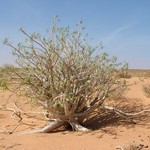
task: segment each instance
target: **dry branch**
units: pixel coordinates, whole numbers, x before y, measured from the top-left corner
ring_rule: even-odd
[[[51,122],[47,125],[41,129],[37,129],[32,131],[20,133],[22,134],[35,133],[49,133],[56,129],[57,129],[67,124],[66,123],[66,122],[60,120],[56,120],[56,121]]]
[[[140,115],[146,112],[150,112],[150,109],[146,109],[136,113],[128,113],[121,111],[121,110],[111,106],[102,105],[101,107],[104,109],[109,110],[113,112],[117,113],[117,114],[127,118]]]

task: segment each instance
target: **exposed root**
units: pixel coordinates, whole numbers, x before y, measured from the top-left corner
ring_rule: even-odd
[[[46,113],[45,116],[47,120],[49,119],[50,121],[50,123],[44,127],[44,128],[31,131],[22,133],[20,134],[31,133],[49,133],[61,127],[67,125],[65,124],[70,124],[73,130],[78,131],[84,132],[91,131],[85,127],[83,127],[76,119],[78,118],[79,120],[81,116],[81,118],[85,115],[86,115],[95,109],[97,106],[93,107],[92,106],[90,110],[90,107],[86,112],[74,114],[75,115],[70,116],[71,120],[64,120],[64,121],[60,119],[50,119],[49,118],[49,113]],[[137,116],[146,112],[150,112],[150,109],[146,109],[136,113],[127,113],[120,110],[114,107],[105,105],[101,105],[101,108],[109,110],[116,113],[117,114],[121,116],[126,118],[127,119],[133,119],[133,116]],[[10,108],[6,108],[3,110],[13,112],[11,116],[13,117],[13,118],[17,116],[19,118],[18,123],[13,129],[13,130],[8,133],[12,134],[21,124],[25,124],[21,121],[23,120],[22,114],[33,114],[37,112],[25,112],[20,109],[17,111],[14,109]],[[66,107],[66,112],[65,110],[66,115],[70,115],[70,113],[68,107]],[[40,112],[36,114],[45,114],[41,112]],[[5,131],[0,131],[0,132],[4,132]]]
[[[90,130],[84,127],[75,120],[74,120],[70,122],[70,126],[71,125],[73,130],[77,131],[81,131],[84,132],[90,131]]]
[[[118,114],[119,115],[123,116],[124,117],[129,118],[127,117],[137,116],[146,112],[150,112],[150,109],[146,109],[136,113],[126,113],[118,109],[111,106],[109,106],[103,105],[102,108],[110,110]]]
[[[124,150],[125,149],[120,146],[117,146],[116,149]]]
[[[50,123],[46,126],[44,128],[31,131],[22,133],[21,134],[36,133],[49,133],[56,129],[57,129],[67,124],[67,122],[60,120],[56,120]],[[68,123],[71,125],[72,129],[76,131],[80,131],[85,132],[90,131],[90,130],[86,128],[81,125],[75,120],[72,121]]]
[[[50,123],[44,127],[44,128],[31,131],[22,133],[20,134],[33,133],[49,133],[56,129],[57,129],[65,125],[66,123],[66,122],[61,120],[57,120],[55,121]]]

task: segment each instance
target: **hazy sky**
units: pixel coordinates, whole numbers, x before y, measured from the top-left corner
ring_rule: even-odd
[[[0,65],[7,63],[14,63],[14,58],[11,53],[11,49],[3,45],[3,41],[5,37],[9,37],[10,41],[15,43],[20,41],[24,38],[20,32],[19,33],[19,28],[22,27],[29,33],[36,32],[44,33],[47,28],[51,26],[52,17],[58,15],[61,20],[62,25],[69,25],[73,27],[81,20],[83,20],[86,27],[86,32],[88,32],[90,36],[94,38],[93,42],[96,43],[102,42],[105,47],[105,49],[109,54],[117,56],[120,61],[124,61],[128,62],[130,68],[145,68],[150,69],[150,0],[0,0]]]

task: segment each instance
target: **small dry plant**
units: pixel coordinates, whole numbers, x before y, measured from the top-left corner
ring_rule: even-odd
[[[24,43],[20,43],[16,46],[13,45],[6,39],[4,43],[13,49],[13,53],[17,59],[16,60],[19,69],[15,73],[17,89],[23,92],[27,97],[31,98],[31,103],[33,101],[43,107],[44,111],[46,112],[46,116],[50,121],[48,125],[42,129],[37,130],[33,132],[49,132],[67,124],[71,125],[72,129],[78,131],[89,131],[87,128],[82,126],[84,124],[84,120],[96,111],[98,113],[102,109],[106,109],[126,117],[132,114],[125,113],[113,107],[106,105],[105,102],[110,95],[120,89],[126,86],[124,80],[120,78],[120,74],[124,74],[127,68],[126,64],[118,63],[116,57],[110,57],[105,53],[101,53],[102,48],[101,44],[95,47],[88,44],[88,39],[85,33],[84,36],[84,29],[81,22],[77,24],[77,28],[73,31],[68,27],[64,27],[62,28],[57,26],[57,19],[54,17],[52,29],[48,31],[48,36],[43,37],[39,34],[29,34],[22,29],[19,30],[27,37]]]
[[[131,78],[131,75],[127,72],[122,72],[121,74],[120,72],[120,76],[119,74],[120,78],[126,78],[127,79]]]
[[[0,67],[0,88],[4,90],[8,89],[9,84],[13,75],[12,74],[10,75],[9,73],[12,73],[15,68],[13,65],[6,64]]]
[[[144,94],[148,97],[150,97],[150,84],[148,83],[144,85],[143,84],[143,88]]]

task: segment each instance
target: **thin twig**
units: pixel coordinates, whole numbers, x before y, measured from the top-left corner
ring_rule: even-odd
[[[9,132],[11,134],[23,123],[19,122],[13,129],[13,130]]]

